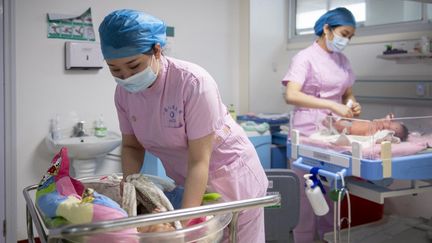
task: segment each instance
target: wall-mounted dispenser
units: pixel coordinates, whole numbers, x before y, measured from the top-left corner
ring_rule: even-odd
[[[67,70],[72,69],[101,69],[103,66],[103,58],[100,45],[99,43],[89,42],[65,42],[65,67]]]

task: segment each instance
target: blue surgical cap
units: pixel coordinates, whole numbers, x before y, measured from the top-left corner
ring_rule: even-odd
[[[353,15],[348,9],[341,7],[329,11],[327,12],[318,19],[315,24],[314,29],[316,35],[321,36],[323,32],[324,25],[327,24],[331,27],[344,26],[351,26],[355,28],[356,27],[356,23],[355,19]]]
[[[99,32],[102,52],[105,59],[113,59],[133,56],[147,52],[151,50],[155,44],[159,44],[162,48],[166,43],[166,26],[164,22],[150,15],[140,11],[124,9],[122,10],[116,10],[105,17],[99,28]]]

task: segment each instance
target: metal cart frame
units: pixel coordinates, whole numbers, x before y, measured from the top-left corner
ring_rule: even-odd
[[[236,237],[238,215],[240,211],[249,209],[265,207],[280,204],[280,195],[272,195],[259,198],[250,199],[206,205],[192,208],[182,209],[154,214],[150,214],[131,217],[85,224],[68,225],[57,228],[48,228],[44,221],[40,219],[40,214],[30,195],[30,191],[35,191],[39,185],[32,185],[22,189],[26,203],[27,232],[28,238],[28,242],[34,243],[33,223],[35,227],[42,243],[46,243],[61,242],[62,238],[66,237],[78,236],[109,232],[121,230],[141,226],[145,226],[182,220],[212,215],[232,213],[232,219],[229,225],[229,238],[232,243],[237,242]]]

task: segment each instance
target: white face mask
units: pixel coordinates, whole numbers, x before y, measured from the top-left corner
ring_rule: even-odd
[[[333,32],[333,40],[329,40],[328,37],[328,35],[326,35],[326,45],[328,49],[329,50],[335,52],[342,52],[349,42],[349,39],[344,37],[340,36]]]
[[[152,56],[151,62],[149,66],[145,69],[142,71],[131,76],[126,79],[122,79],[115,77],[114,78],[117,83],[118,84],[128,91],[132,93],[135,93],[143,90],[147,88],[152,85],[157,78],[158,73],[159,69],[159,63],[160,62],[156,61],[158,63],[157,72],[155,74],[151,67],[153,60],[154,56]]]

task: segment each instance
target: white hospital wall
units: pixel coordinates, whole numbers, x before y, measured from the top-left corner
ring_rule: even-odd
[[[118,124],[113,99],[115,84],[106,66],[98,71],[64,71],[64,39],[47,39],[47,26],[46,13],[79,14],[91,6],[95,32],[105,15],[115,9],[124,8],[142,9],[165,20],[168,25],[175,27],[175,37],[170,39],[170,52],[172,56],[198,63],[211,73],[218,84],[225,103],[237,103],[238,83],[238,23],[238,1],[222,0],[217,1],[205,0],[187,0],[179,1],[157,0],[78,0],[72,1],[60,0],[16,0],[16,12],[16,92],[17,168],[17,223],[16,227],[18,240],[27,238],[25,223],[25,205],[21,190],[26,186],[37,183],[47,168],[52,156],[48,153],[43,140],[48,133],[49,121],[56,113],[60,114],[62,124],[71,123],[71,118],[77,115],[82,119],[91,123],[102,113],[109,129],[118,131]]]
[[[249,111],[257,113],[262,112],[287,112],[291,110],[291,106],[286,105],[282,96],[282,87],[280,80],[284,77],[291,59],[300,50],[287,50],[287,32],[288,26],[287,21],[288,5],[286,0],[250,0],[250,56],[249,103]],[[385,43],[373,43],[371,44],[361,44],[349,45],[344,52],[350,60],[354,71],[358,79],[417,80],[432,79],[432,69],[430,64],[401,64],[376,58],[384,49]],[[407,215],[432,217],[432,208],[427,206],[426,202],[432,201],[432,193],[421,195],[387,200],[386,211]],[[368,118],[380,117],[387,113],[392,112],[399,116],[409,116],[432,115],[432,106],[404,105],[393,103],[384,105],[367,103],[362,103],[363,111],[363,117]],[[411,40],[404,45],[414,45]],[[400,45],[396,40],[393,44]],[[308,42],[305,46],[312,44]]]
[[[286,69],[286,62],[287,64],[291,56],[285,51],[286,43],[286,38],[288,34],[287,27],[287,13],[288,9],[286,0],[274,0],[270,1],[262,0],[250,0],[250,46],[249,91],[249,111],[254,112],[285,112],[288,106],[284,102],[282,93],[283,89],[280,82]]]

